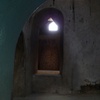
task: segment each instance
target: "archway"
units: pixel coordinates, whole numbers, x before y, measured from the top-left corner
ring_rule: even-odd
[[[49,74],[53,72],[53,74],[57,73],[57,74],[61,73],[61,72],[63,65],[63,35],[64,19],[62,14],[58,9],[54,8],[46,8],[40,11],[34,16],[33,21],[31,36],[31,49],[32,59],[31,61],[35,59],[35,62],[32,63],[33,69],[33,74],[47,74],[49,71]],[[56,31],[52,31],[51,33],[48,29],[48,26],[50,22],[49,23],[50,18],[52,20],[58,25],[59,29]]]
[[[20,47],[19,49],[17,45],[17,47],[16,50],[19,51],[17,54],[20,56],[19,53],[20,55],[20,50],[24,54],[20,59],[22,58],[23,62],[22,63],[20,62],[15,63],[17,67],[16,67],[18,71],[22,71],[22,73],[18,72],[16,77],[17,77],[18,84],[15,87],[15,95],[18,96],[26,95],[28,90],[29,93],[33,92],[31,91],[36,92],[42,90],[44,90],[40,92],[43,92],[49,89],[49,88],[47,85],[45,90],[41,89],[42,88],[34,85],[37,85],[35,80],[33,79],[33,75],[40,74],[46,74],[48,78],[48,75],[61,75],[61,73],[63,66],[63,25],[64,21],[62,13],[57,9],[53,8],[46,8],[42,10],[35,14],[35,16],[32,15],[24,27],[22,32],[19,38],[18,44]],[[51,18],[56,22],[59,27],[59,30],[55,32],[52,32],[48,31],[47,26],[48,23],[49,24],[48,20]],[[56,76],[53,77],[51,76],[50,80],[51,80],[53,86],[54,77],[55,78],[60,81],[60,77]],[[43,81],[44,83],[45,79],[43,76]],[[40,80],[39,79],[38,83],[41,84]],[[48,58],[48,54],[50,57],[52,58]],[[18,79],[19,80],[22,79],[19,83]],[[18,91],[18,88],[20,88],[20,91]],[[23,46],[20,45],[22,44]],[[15,83],[16,85],[16,80]],[[24,40],[23,38],[24,36]],[[19,60],[18,58],[17,60]],[[20,66],[21,64],[21,68]],[[36,79],[38,79],[37,77]],[[58,84],[57,82],[56,84]],[[56,91],[55,89],[54,91]],[[22,51],[23,50],[25,51]],[[48,63],[45,63],[46,62]],[[43,66],[45,67],[42,67]],[[44,85],[43,86],[44,88]]]

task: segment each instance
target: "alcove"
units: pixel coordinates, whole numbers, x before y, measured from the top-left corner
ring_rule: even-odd
[[[15,61],[14,84],[14,88],[13,92],[14,96],[23,96],[27,94],[29,94],[33,92],[47,92],[56,91],[56,89],[54,89],[57,83],[54,83],[55,79],[60,83],[61,79],[61,75],[63,66],[63,30],[64,24],[63,26],[64,21],[62,13],[57,9],[55,8],[53,8],[49,7],[51,8],[46,8],[37,12],[33,13],[32,15],[26,23],[21,33],[16,47]],[[52,19],[58,26],[58,30],[56,31],[50,31],[48,30],[48,26],[52,21],[49,20]],[[50,90],[48,84],[43,85],[45,84],[42,83],[47,83],[51,84],[52,88]],[[37,76],[40,75],[40,77]],[[43,76],[44,74],[45,76],[45,77]],[[43,80],[42,81],[42,82],[39,81]],[[49,77],[47,76],[50,75]],[[49,79],[44,79],[47,78]],[[41,86],[39,85],[42,84]],[[46,82],[47,81],[49,82]],[[43,89],[44,88],[46,89]]]
[[[33,74],[60,74],[63,66],[63,27],[64,27],[63,23],[64,21],[62,13],[57,9],[55,8],[46,8],[40,11],[34,16],[33,21],[31,37],[31,47],[32,47],[31,49],[33,53],[32,54],[32,59],[33,63],[32,66],[34,67],[33,70]],[[59,30],[55,30],[51,31],[53,30],[50,31],[48,27],[53,21],[56,25],[56,26],[52,27],[52,24],[51,27],[53,28],[57,26],[58,29]]]

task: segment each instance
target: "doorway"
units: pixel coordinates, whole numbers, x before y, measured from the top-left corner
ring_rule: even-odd
[[[37,46],[36,45],[37,49],[37,59],[36,63],[37,62],[35,66],[38,66],[34,69],[36,69],[35,74],[48,74],[46,73],[51,74],[49,73],[54,74],[54,73],[56,74],[60,74],[62,69],[63,59],[63,16],[61,12],[57,9],[53,8],[46,8],[40,11],[35,15],[34,20],[35,20],[33,24],[34,24],[35,31],[31,32],[37,34],[36,36],[37,40],[36,42]],[[58,30],[50,31],[48,28],[49,24],[53,22],[55,22],[58,27]],[[54,25],[53,29],[55,27]]]

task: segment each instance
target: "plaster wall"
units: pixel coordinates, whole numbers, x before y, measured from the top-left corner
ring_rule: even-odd
[[[100,56],[100,44],[99,46],[100,40],[100,15],[100,11],[99,13],[100,5],[100,1],[98,0],[57,0],[54,7],[58,9],[63,13],[64,19],[64,45],[63,50],[64,56],[63,54],[64,59],[63,64],[63,68],[62,75],[56,76],[33,76],[33,80],[32,78],[33,84],[33,91],[36,92],[45,92],[58,93],[62,93],[67,94],[65,93],[70,93],[73,91],[79,90],[81,85],[85,85],[89,83],[93,84],[95,82],[100,83],[100,60],[99,62]],[[23,31],[26,37],[25,36],[26,44],[26,48],[29,52],[30,54],[30,50],[27,48],[30,48],[30,37],[31,33],[27,27],[32,28],[32,22],[30,25],[29,21],[27,21],[25,27],[24,25]],[[47,0],[47,2],[46,2],[36,10],[37,11],[33,13],[31,18],[30,17],[30,22],[33,21],[32,18],[34,18],[34,15],[44,8],[49,7],[52,3],[52,1],[51,0]],[[87,80],[88,80],[88,82],[84,81]],[[26,75],[30,76],[29,74]],[[55,81],[56,79],[56,83]]]

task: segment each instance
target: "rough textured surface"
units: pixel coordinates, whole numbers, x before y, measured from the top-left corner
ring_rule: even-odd
[[[55,3],[55,8],[57,8],[63,13],[64,19],[64,33],[63,54],[64,52],[63,59],[63,63],[62,70],[61,79],[55,76],[59,81],[58,81],[55,83],[54,79],[55,79],[52,75],[51,77],[47,76],[36,76],[32,77],[32,75],[27,74],[29,78],[29,76],[33,78],[33,83],[32,83],[34,88],[33,89],[34,92],[50,92],[54,93],[54,90],[55,92],[57,88],[61,88],[62,89],[56,91],[64,94],[73,92],[74,91],[80,90],[81,85],[87,85],[88,83],[94,84],[94,82],[100,83],[100,66],[99,68],[100,63],[99,58],[100,60],[100,44],[99,46],[100,40],[100,23],[99,25],[100,19],[100,15],[99,8],[100,1],[98,0],[91,0],[91,3],[90,0],[57,0]],[[26,44],[27,44],[26,47],[27,51],[30,51],[30,38],[31,34],[30,29],[33,29],[34,25],[32,27],[32,20],[34,24],[34,22],[33,17],[34,19],[34,15],[44,8],[49,7],[52,3],[52,1],[51,0],[47,0],[47,2],[46,2],[36,10],[30,18],[29,22],[28,20],[23,30],[26,37],[25,36]],[[34,37],[38,36],[36,34],[36,33],[32,33]],[[35,44],[37,41],[35,37],[33,41]],[[36,56],[36,49],[34,49],[34,56]],[[38,58],[34,58],[34,62],[37,63],[36,60]],[[62,83],[65,85],[56,85],[59,84]],[[51,87],[57,87],[56,89]],[[50,85],[49,83],[54,83]],[[30,67],[34,67],[36,66],[32,66]],[[86,80],[87,80],[89,81],[85,81]]]

